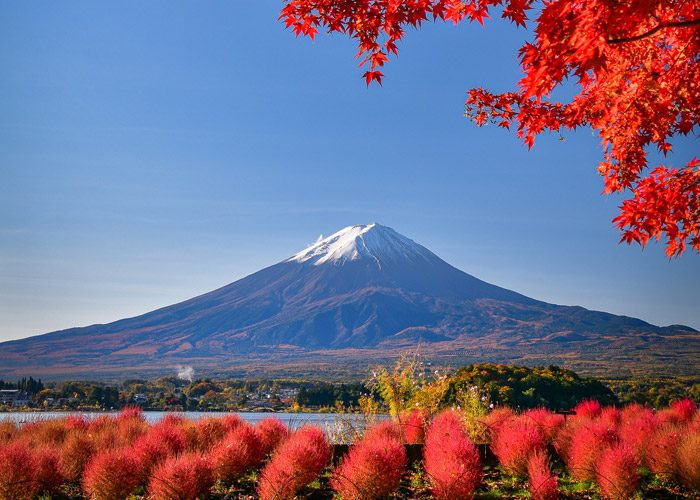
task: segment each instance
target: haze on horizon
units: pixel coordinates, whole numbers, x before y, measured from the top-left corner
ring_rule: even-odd
[[[467,88],[478,86],[507,91],[519,80],[516,52],[527,32],[500,20],[489,21],[486,29],[476,26],[425,25],[420,36],[409,35],[401,47],[401,57],[388,65],[383,87],[365,88],[350,42],[339,37],[318,37],[316,43],[296,38],[277,21],[280,2],[268,0],[234,4],[220,0],[205,5],[168,1],[78,5],[64,0],[40,5],[2,1],[0,37],[0,237],[0,341],[130,317],[199,295],[290,257],[317,240],[350,225],[375,222],[392,227],[468,274],[536,299],[640,318],[656,325],[683,324],[700,330],[700,255],[689,253],[669,263],[660,245],[651,244],[644,250],[617,244],[619,236],[611,224],[620,199],[601,196],[602,182],[595,170],[599,155],[597,140],[586,130],[567,136],[542,137],[529,153],[511,133],[491,127],[478,128],[461,116]],[[674,145],[679,158],[687,158],[698,147],[696,138]],[[661,161],[673,165],[673,155]]]

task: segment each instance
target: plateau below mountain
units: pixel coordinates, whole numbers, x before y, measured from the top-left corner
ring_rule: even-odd
[[[373,224],[347,227],[285,260],[211,292],[137,317],[109,323],[65,330],[0,344],[0,377],[39,375],[50,378],[123,376],[127,374],[145,376],[176,371],[178,366],[192,366],[197,372],[276,376],[285,375],[318,376],[325,371],[351,371],[410,350],[451,365],[478,362],[556,364],[583,372],[635,372],[641,370],[680,373],[696,371],[700,364],[700,333],[685,326],[656,327],[641,320],[577,307],[549,304],[485,282],[451,266],[424,247],[384,226]]]

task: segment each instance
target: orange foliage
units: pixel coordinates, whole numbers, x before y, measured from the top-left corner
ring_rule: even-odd
[[[517,92],[495,94],[483,89],[470,89],[466,114],[479,125],[494,123],[507,129],[515,125],[518,137],[531,148],[537,135],[589,126],[599,134],[605,154],[597,169],[605,182],[604,193],[629,192],[633,195],[620,206],[621,215],[613,220],[622,233],[622,242],[646,244],[649,239],[665,236],[667,256],[679,256],[688,244],[700,253],[700,163],[695,157],[680,168],[657,167],[648,174],[647,149],[655,147],[664,154],[672,149],[672,137],[689,134],[700,125],[700,3],[686,0],[660,0],[620,2],[616,0],[562,0],[544,2],[536,10],[538,16],[534,21],[534,39],[518,51],[523,73]],[[398,44],[408,28],[419,28],[423,21],[484,22],[491,9],[503,6],[502,16],[524,27],[535,0],[287,0],[279,18],[296,33],[314,38],[321,28],[349,36],[357,42],[357,56],[367,68],[364,77],[368,86],[373,80],[381,84],[382,70],[391,55],[397,56]],[[553,90],[569,79],[579,88],[571,102],[562,103],[549,99]]]

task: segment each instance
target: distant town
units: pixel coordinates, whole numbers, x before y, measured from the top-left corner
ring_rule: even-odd
[[[70,410],[77,411],[107,411],[135,405],[147,410],[166,411],[296,411],[315,410],[339,412],[354,411],[362,390],[366,390],[362,384],[344,385],[319,384],[315,382],[262,380],[252,381],[231,380],[227,381],[213,381],[209,379],[199,379],[191,381],[174,377],[164,377],[154,381],[139,379],[128,379],[114,386],[88,381],[43,382],[29,377],[14,383],[0,381],[0,411],[27,410],[50,411]]]
[[[356,412],[362,395],[370,395],[380,400],[375,383],[331,383],[300,379],[219,380],[170,376],[152,380],[133,378],[110,385],[102,382],[73,380],[43,382],[30,376],[14,382],[0,381],[0,411],[110,411],[134,405],[153,411],[314,412]],[[596,379],[578,376],[573,372],[553,366],[529,368],[509,365],[476,364],[456,370],[449,378],[451,395],[460,387],[479,386],[493,403],[519,408],[546,407],[552,409],[567,409],[582,399],[595,397],[608,403],[639,403],[652,408],[660,408],[687,397],[700,401],[700,377],[659,378],[641,377],[622,379]]]

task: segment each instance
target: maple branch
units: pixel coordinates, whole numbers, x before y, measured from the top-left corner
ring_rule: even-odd
[[[696,20],[662,23],[643,34],[632,37],[611,39],[606,39],[606,43],[611,44],[617,44],[630,42],[639,40],[650,36],[662,29],[666,28],[685,27],[697,25],[700,25],[700,19],[696,19]]]

